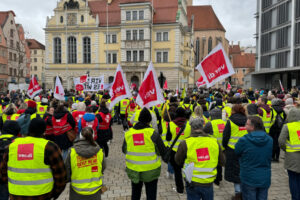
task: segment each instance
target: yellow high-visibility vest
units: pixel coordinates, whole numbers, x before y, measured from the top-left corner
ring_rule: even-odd
[[[125,114],[127,106],[129,105],[130,101],[129,99],[122,99],[120,102],[120,114]]]
[[[235,149],[235,146],[239,139],[248,133],[245,127],[246,126],[238,126],[234,123],[231,121],[230,120],[231,130],[231,134],[228,145],[230,148]]]
[[[268,112],[263,108],[260,109],[263,111],[262,121],[263,120],[264,125],[266,133],[269,133],[270,129],[274,122],[273,121],[274,116],[271,115],[273,115],[273,111],[272,109],[270,113],[266,113]]]
[[[37,115],[38,113],[41,117],[42,118],[44,117],[42,116],[46,113],[48,106],[46,105],[38,105],[37,108]]]
[[[287,127],[289,132],[289,137],[286,142],[286,152],[296,152],[300,151],[300,122],[289,122],[291,123],[287,123]]]
[[[127,168],[132,170],[134,171],[141,172],[153,170],[158,168],[161,167],[161,163],[160,159],[157,155],[155,149],[155,145],[152,140],[151,138],[154,132],[154,128],[146,128],[139,130],[137,130],[133,128],[129,129],[125,134],[125,140],[127,145],[126,160],[126,164]]]
[[[103,151],[104,150],[100,149],[97,154],[90,158],[84,158],[77,154],[75,149],[71,148],[70,158],[71,168],[71,186],[76,193],[83,195],[90,195],[94,194],[99,191],[102,187],[102,181],[103,177],[102,170],[103,155]]]
[[[184,130],[179,137],[172,149],[173,150],[176,152],[177,152],[178,147],[181,141],[182,141],[190,136],[191,132],[191,127],[188,121],[186,122],[186,126]],[[177,126],[174,122],[171,122],[169,123],[170,127],[170,131],[172,135],[172,139],[170,143],[171,145],[175,139],[181,128]]]
[[[191,181],[204,184],[212,183],[215,179],[217,174],[217,170],[216,168],[218,164],[219,151],[219,147],[216,139],[212,137],[191,137],[184,140],[186,141],[187,149],[187,156],[185,160],[184,171],[185,167],[189,165],[190,163],[194,163],[193,173]]]
[[[45,147],[49,141],[41,138],[26,137],[24,138],[17,138],[14,142],[10,144],[9,148],[8,171],[8,185],[9,193],[13,195],[24,196],[37,196],[41,195],[46,194],[52,191],[54,183],[52,172],[50,166],[44,163]]]
[[[161,122],[162,128],[162,133],[161,137],[163,141],[165,146],[167,147],[171,146],[170,145],[169,141],[166,140],[167,130],[168,130],[169,122],[166,121],[162,119],[162,124]]]
[[[222,149],[223,151],[224,149],[223,145],[222,147],[223,132],[225,128],[225,124],[227,124],[221,119],[216,119],[211,121],[213,132],[213,137],[216,138]]]

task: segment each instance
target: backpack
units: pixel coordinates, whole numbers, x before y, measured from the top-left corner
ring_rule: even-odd
[[[10,138],[1,138],[0,141],[0,163],[2,162],[3,156],[6,150],[8,145],[13,142],[13,140],[16,138],[14,137]]]
[[[276,117],[275,122],[275,126],[280,129],[281,129],[284,124],[284,119],[279,115],[281,114],[277,114]]]

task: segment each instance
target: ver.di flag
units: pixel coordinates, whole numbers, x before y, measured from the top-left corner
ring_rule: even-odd
[[[34,75],[33,74],[27,91],[27,95],[32,99],[33,99],[33,97],[42,91],[42,90],[37,81]]]
[[[54,94],[54,98],[58,99],[59,100],[63,100],[61,101],[65,100],[64,95],[65,97],[64,89],[61,82],[59,77],[57,75],[56,80]]]
[[[163,89],[167,90],[168,88],[167,80],[166,79],[163,87]]]
[[[130,98],[132,95],[129,88],[126,78],[120,65],[118,65],[112,86],[109,92],[109,93],[111,97],[111,101],[109,109],[112,109],[114,105],[123,99],[128,98]]]
[[[197,80],[196,85],[199,89],[201,86],[205,86],[206,84],[206,82],[204,81],[202,76],[199,76],[201,77]]]
[[[141,107],[145,107],[149,108],[156,105],[161,104],[165,102],[156,74],[156,73],[152,64],[152,62],[150,62],[150,63],[144,77],[144,79],[139,89],[139,92],[136,100],[137,104]]]
[[[208,88],[211,87],[219,81],[223,80],[228,77],[235,73],[235,72],[230,61],[223,48],[221,43],[219,43],[203,60],[196,68],[200,73],[203,77],[204,81],[205,81]]]

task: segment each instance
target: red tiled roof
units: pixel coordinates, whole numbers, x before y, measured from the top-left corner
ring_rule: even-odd
[[[178,0],[163,0],[165,1],[159,0],[153,0],[155,13],[154,14],[154,18],[153,20],[154,24],[167,23],[171,23],[176,22],[176,16],[178,8]],[[116,26],[120,25],[121,21],[121,15],[120,4],[135,3],[152,2],[152,0],[113,0],[111,4],[108,5],[108,26]],[[91,13],[95,18],[98,13],[100,24],[99,22],[99,26],[105,26],[107,25],[106,16],[106,7],[107,5],[105,0],[102,0],[98,1],[89,1],[88,4],[91,10]]]
[[[34,39],[26,39],[26,42],[30,50],[31,49],[41,49],[45,50],[45,46],[36,40]]]
[[[230,45],[229,48],[229,55],[236,54],[241,54],[241,50],[239,45]]]
[[[187,8],[188,22],[190,26],[191,24],[191,18],[193,14],[194,16],[194,29],[195,31],[210,30],[220,30],[226,32],[226,31],[216,15],[212,7],[213,6],[207,5],[205,6],[188,6]]]
[[[234,68],[255,68],[255,54],[252,54],[247,53],[243,54],[236,54],[232,55],[232,64]]]
[[[12,11],[4,11],[0,12],[0,25],[3,26],[6,21],[9,14],[10,13],[12,13],[14,17],[16,16],[14,12]]]

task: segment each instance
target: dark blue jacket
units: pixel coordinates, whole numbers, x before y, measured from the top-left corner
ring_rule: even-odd
[[[255,131],[250,133],[239,139],[235,147],[235,153],[239,156],[240,170],[240,176],[241,182],[250,186],[253,187],[265,188],[270,186],[271,182],[271,164],[272,154],[273,142],[272,138],[263,131]]]

